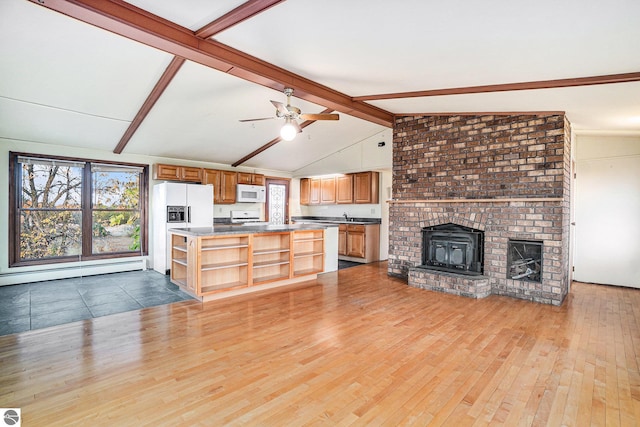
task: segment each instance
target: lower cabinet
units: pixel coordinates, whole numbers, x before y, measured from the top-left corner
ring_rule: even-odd
[[[292,279],[318,273],[324,272],[324,229],[317,230],[301,230],[281,232],[211,236],[198,236],[171,234],[171,281],[198,298],[210,294]]]
[[[360,224],[340,224],[338,233],[339,237],[338,248],[338,255],[340,259],[367,263],[379,260],[379,224],[364,225]]]

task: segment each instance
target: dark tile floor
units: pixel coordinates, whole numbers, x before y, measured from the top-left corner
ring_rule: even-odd
[[[362,263],[349,261],[343,260],[338,260],[338,269],[350,268],[349,267],[364,265]]]
[[[0,286],[0,335],[5,335],[128,311],[192,299],[189,295],[181,291],[178,287],[170,282],[169,277],[151,270],[100,275],[5,286]]]

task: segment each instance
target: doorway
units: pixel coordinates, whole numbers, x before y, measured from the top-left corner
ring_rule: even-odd
[[[289,192],[290,180],[279,178],[266,178],[266,206],[265,219],[272,224],[289,224]]]

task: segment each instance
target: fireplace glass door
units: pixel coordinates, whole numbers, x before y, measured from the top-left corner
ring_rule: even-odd
[[[483,274],[483,247],[484,235],[482,231],[454,224],[443,224],[422,229],[423,240],[422,263],[423,268],[466,274]]]

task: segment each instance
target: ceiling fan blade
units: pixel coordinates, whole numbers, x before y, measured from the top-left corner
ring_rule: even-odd
[[[241,122],[248,122],[255,121],[270,120],[275,118],[273,117],[266,117],[264,118],[258,118],[250,119],[246,119],[238,120]]]
[[[298,133],[302,133],[302,129],[299,124],[298,124],[296,120],[291,120],[290,123],[296,128],[297,132]]]
[[[283,103],[276,101],[270,100],[272,101],[270,101],[283,116],[285,116],[289,115],[289,111]]]
[[[302,114],[298,117],[303,120],[339,120],[339,114],[332,114],[320,113],[318,114]]]

